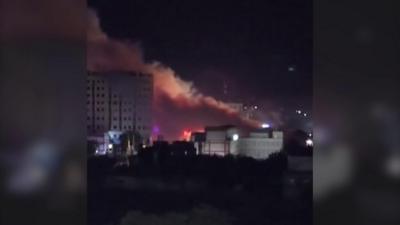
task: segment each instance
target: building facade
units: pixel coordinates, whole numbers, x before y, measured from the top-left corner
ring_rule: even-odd
[[[239,136],[237,127],[226,125],[228,126],[206,127],[205,130],[205,140],[204,145],[201,151],[201,154],[209,155],[213,155],[224,156],[230,154],[236,154],[237,150],[235,141],[236,142]]]
[[[282,151],[284,142],[283,137],[283,132],[281,131],[273,130],[268,128],[264,129],[255,130],[246,135],[245,135],[237,128],[233,126],[220,126],[216,127],[205,127],[204,140],[196,140],[195,136],[192,137],[192,141],[195,144],[198,154],[213,155],[223,156],[228,155],[239,155],[259,159],[264,159],[268,158],[270,154]]]
[[[139,133],[145,141],[151,137],[152,117],[153,81],[153,76],[146,74],[131,72],[111,72],[103,73],[89,72],[87,79],[87,132],[89,136],[101,136],[106,132],[112,130],[125,132],[126,131],[134,131]]]
[[[251,132],[248,137],[243,137],[239,139],[238,143],[238,154],[241,155],[251,157],[257,159],[264,159],[268,158],[270,154],[281,151],[283,147],[283,131],[276,131],[268,129],[260,129],[259,131]]]

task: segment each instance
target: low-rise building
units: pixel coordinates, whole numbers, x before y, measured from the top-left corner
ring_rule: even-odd
[[[239,130],[235,126],[228,125],[224,126],[206,127],[205,130],[205,140],[204,147],[201,152],[202,154],[211,155],[215,155],[224,156],[230,154],[236,154],[237,150],[237,144],[235,143],[239,138]]]
[[[237,154],[250,157],[257,159],[264,159],[268,158],[270,154],[281,151],[283,147],[283,131],[276,131],[269,129],[261,129],[250,133],[248,137],[242,137],[237,141],[238,148],[237,146],[238,151]]]
[[[270,128],[255,130],[246,135],[235,126],[225,125],[227,126],[206,127],[204,133],[192,135],[192,141],[197,150],[197,154],[214,155],[224,156],[227,155],[240,155],[250,157],[257,159],[264,159],[268,158],[270,154],[281,151],[283,147],[283,132],[270,129]]]

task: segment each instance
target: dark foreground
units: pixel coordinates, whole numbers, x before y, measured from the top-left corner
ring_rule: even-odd
[[[141,155],[129,159],[130,167],[114,168],[115,160],[106,158],[92,158],[88,160],[88,219],[90,225],[156,225],[160,224],[187,225],[197,224],[201,225],[278,224],[299,225],[312,223],[312,202],[311,173],[300,173],[287,170],[284,154],[277,154],[264,161],[257,161],[252,159],[227,157],[223,158],[198,156],[186,157],[172,157],[162,160]]]

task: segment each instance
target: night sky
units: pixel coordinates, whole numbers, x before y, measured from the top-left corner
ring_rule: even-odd
[[[289,109],[300,107],[305,108],[311,108],[312,81],[312,0],[306,0],[224,1],[189,1],[121,0],[117,1],[97,0],[89,0],[89,6],[97,11],[101,21],[102,28],[111,38],[126,39],[141,43],[147,61],[158,60],[174,69],[183,79],[193,81],[197,88],[206,94],[222,99],[232,101],[253,101],[262,105],[266,103]],[[224,82],[228,84],[228,96],[223,96],[222,87]]]

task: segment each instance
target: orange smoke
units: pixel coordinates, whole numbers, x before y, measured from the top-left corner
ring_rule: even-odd
[[[184,109],[190,108],[201,109],[207,108],[216,110],[232,118],[233,117],[241,124],[248,126],[256,127],[260,125],[260,122],[241,118],[235,110],[225,103],[210,96],[206,96],[196,89],[192,82],[184,81],[170,68],[159,62],[145,63],[143,57],[143,52],[139,44],[135,43],[112,39],[107,36],[101,29],[99,20],[96,14],[93,10],[89,10],[88,17],[89,25],[87,38],[88,42],[87,46],[87,68],[91,71],[103,72],[116,70],[121,71],[137,71],[154,75],[154,99],[156,111],[162,113],[163,109],[157,108],[166,100],[171,103],[176,107]],[[196,114],[201,116],[201,113]]]

